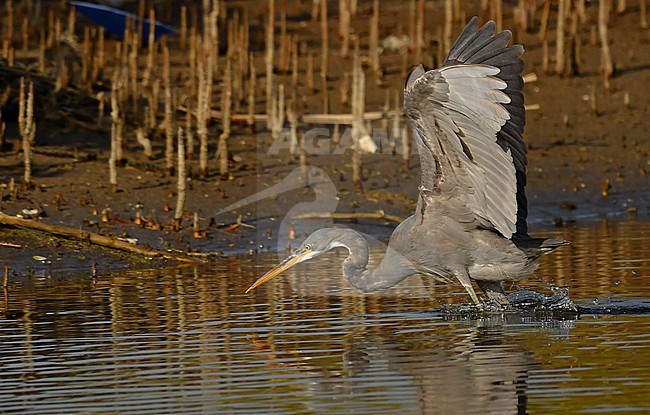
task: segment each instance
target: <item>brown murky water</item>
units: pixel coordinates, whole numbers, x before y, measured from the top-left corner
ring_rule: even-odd
[[[240,257],[194,268],[161,269],[105,275],[94,281],[89,277],[12,281],[0,304],[0,412],[30,414],[114,413],[163,414],[219,413],[266,414],[293,413],[427,414],[444,413],[506,414],[603,413],[650,412],[650,315],[634,309],[632,305],[650,301],[650,222],[599,223],[543,231],[571,240],[573,244],[545,258],[538,274],[521,286],[548,293],[548,283],[570,287],[574,302],[594,307],[614,301],[622,314],[553,316],[524,313],[494,314],[479,318],[435,312],[443,305],[470,301],[459,286],[440,286],[417,278],[394,290],[371,296],[358,296],[340,280],[340,254],[328,255],[247,296],[243,290],[278,258],[274,256]]]

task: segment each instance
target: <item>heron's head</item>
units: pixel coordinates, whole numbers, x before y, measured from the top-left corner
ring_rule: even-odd
[[[263,284],[269,281],[286,270],[297,264],[311,259],[336,247],[346,245],[339,241],[337,237],[347,230],[336,228],[326,228],[318,230],[313,233],[290,255],[274,268],[269,271],[261,277],[252,285],[246,291],[246,293]]]

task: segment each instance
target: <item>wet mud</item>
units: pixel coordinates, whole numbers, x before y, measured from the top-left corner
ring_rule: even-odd
[[[318,185],[291,184],[273,196],[242,207],[237,202],[284,182],[299,166],[286,149],[271,153],[274,142],[264,123],[256,123],[254,130],[234,123],[229,141],[231,155],[228,177],[219,176],[214,155],[221,126],[217,119],[210,124],[210,154],[208,178],[199,176],[197,160],[189,160],[188,194],[180,230],[173,227],[173,207],[177,199],[176,178],[165,169],[163,136],[154,137],[154,157],[147,159],[134,139],[135,124],[126,124],[125,163],[119,170],[119,185],[115,193],[109,184],[110,122],[108,115],[98,120],[95,96],[73,85],[56,96],[58,107],[39,106],[33,161],[33,188],[21,185],[23,167],[18,134],[15,74],[4,71],[2,81],[15,87],[2,112],[8,129],[0,158],[0,210],[13,216],[36,209],[35,220],[134,240],[157,249],[197,253],[213,257],[283,250],[278,241],[281,224],[292,207],[319,200]],[[529,219],[532,229],[606,218],[620,220],[632,217],[647,220],[650,207],[650,120],[650,32],[639,27],[639,11],[635,4],[622,14],[612,12],[609,29],[615,72],[606,89],[600,71],[600,47],[589,40],[597,19],[597,7],[590,2],[586,12],[590,21],[580,26],[582,53],[578,74],[560,76],[543,73],[543,47],[535,31],[515,30],[515,39],[526,47],[524,74],[536,73],[538,81],[525,84],[526,103],[534,107],[528,111],[525,139],[529,147],[528,183]],[[308,164],[322,170],[324,180],[336,190],[330,202],[312,207],[316,211],[325,206],[339,212],[383,212],[405,218],[413,212],[418,190],[419,165],[416,153],[405,166],[401,156],[382,148],[379,154],[363,155],[363,192],[353,187],[350,151],[334,154],[334,144],[327,142],[329,150],[308,155]],[[82,251],[89,264],[128,266],[134,261],[88,247],[72,247],[39,235],[20,235],[18,231],[0,227],[0,241],[18,244],[24,248],[0,247],[2,263],[23,275],[36,255],[67,262],[75,269],[71,254]],[[386,94],[402,90],[401,55],[388,49],[380,56],[385,73],[379,86],[369,73],[366,91],[366,110],[381,110]],[[251,42],[261,86],[263,81],[262,28],[265,1],[233,5],[231,10],[247,8],[251,21]],[[332,95],[330,112],[348,113],[350,108],[339,104],[336,93],[351,62],[338,57],[338,38],[333,36],[328,88]],[[316,54],[321,35],[316,25],[306,24],[308,11],[297,5],[288,10],[288,32],[299,33]],[[381,40],[403,29],[408,10],[402,2],[381,2]],[[385,220],[357,220],[339,222],[385,239],[396,224]],[[372,4],[362,1],[355,28],[365,50]],[[173,74],[182,72],[184,56],[176,38],[169,38]],[[311,94],[303,89],[303,113],[320,113],[319,90]],[[440,26],[445,15],[440,2],[427,6],[427,21],[434,27]],[[326,136],[334,136],[332,125],[302,125],[301,130],[319,127]],[[307,232],[297,220],[290,222],[296,229],[291,238],[302,239]],[[427,64],[433,64],[436,44],[433,39],[425,54]],[[479,14],[479,2],[467,2],[465,15]],[[40,92],[51,95],[52,80],[42,79]],[[17,62],[29,63],[34,51],[16,54]],[[332,3],[330,13],[331,32],[337,25],[337,12]],[[554,34],[556,9],[551,9],[548,31]],[[516,28],[509,12],[504,14],[504,28]],[[255,106],[260,113],[265,104],[262,90]],[[213,105],[217,109],[221,100],[218,82]],[[78,17],[78,31],[93,23]],[[452,29],[455,37],[465,22],[457,22]],[[194,212],[198,213],[197,229],[192,227]],[[594,97],[597,101],[597,111],[591,108]],[[301,55],[301,72],[306,58]],[[79,265],[87,273],[88,265]],[[549,36],[551,49],[555,41]]]

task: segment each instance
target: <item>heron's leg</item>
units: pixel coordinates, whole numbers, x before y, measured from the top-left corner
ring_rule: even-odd
[[[500,281],[494,281],[476,280],[477,284],[479,287],[487,297],[495,301],[502,306],[506,306],[510,304],[506,296]]]
[[[460,273],[459,273],[455,275],[457,278],[466,290],[475,304],[480,305],[481,303],[478,298],[472,286],[470,278],[468,274]]]

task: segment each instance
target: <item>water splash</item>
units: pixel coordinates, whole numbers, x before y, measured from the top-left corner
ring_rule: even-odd
[[[570,312],[577,312],[578,308],[574,302],[569,298],[569,287],[560,287],[553,285],[549,285],[550,295],[531,290],[521,289],[509,294],[507,297],[510,302],[512,307],[517,310],[551,311]]]

